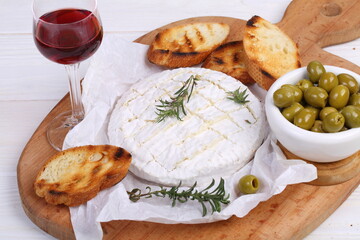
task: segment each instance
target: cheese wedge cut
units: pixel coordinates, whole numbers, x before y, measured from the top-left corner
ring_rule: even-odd
[[[125,148],[131,153],[133,158],[130,170],[139,177],[163,185],[177,185],[181,181],[183,185],[189,186],[196,182],[200,185],[205,185],[210,183],[212,179],[231,176],[251,160],[257,148],[261,145],[266,133],[265,116],[261,102],[248,90],[247,104],[241,105],[229,99],[229,93],[240,88],[240,92],[248,88],[244,84],[223,73],[207,69],[195,68],[181,68],[174,70],[168,70],[153,75],[133,85],[118,101],[113,109],[108,128],[108,135],[111,144]],[[156,106],[160,104],[159,100],[170,100],[191,75],[199,75],[200,79],[197,83],[188,102],[184,102],[186,115],[181,114],[182,121],[175,118],[167,118],[160,122],[156,122],[157,112]]]

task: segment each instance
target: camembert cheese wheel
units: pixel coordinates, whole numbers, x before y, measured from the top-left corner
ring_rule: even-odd
[[[174,70],[168,70],[153,75],[136,83],[125,93],[120,98],[113,109],[108,128],[108,134],[110,143],[124,148],[131,152],[133,159],[129,170],[139,177],[163,185],[178,185],[180,181],[185,185],[193,185],[195,181],[200,185],[205,185],[210,183],[212,179],[225,178],[235,173],[251,160],[257,148],[261,145],[266,133],[265,116],[261,102],[247,89],[248,102],[242,105],[228,99],[229,93],[239,89],[243,92],[247,87],[232,77],[213,70],[197,68],[182,68]],[[167,118],[160,122],[156,121],[157,115],[157,106],[160,100],[170,100],[192,74],[200,76],[189,100],[184,102],[186,115],[181,115],[182,121],[175,117]]]

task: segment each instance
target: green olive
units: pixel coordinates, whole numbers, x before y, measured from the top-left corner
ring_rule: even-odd
[[[338,85],[332,89],[329,95],[329,105],[333,107],[338,109],[342,108],[347,105],[349,98],[350,93],[348,88],[346,86],[342,85]]]
[[[325,90],[319,87],[310,87],[305,91],[304,95],[305,101],[310,105],[314,107],[325,107],[327,102],[328,94]]]
[[[240,179],[238,184],[238,188],[240,191],[241,192],[245,194],[249,194],[256,193],[260,186],[260,182],[256,176],[252,175],[245,175]]]
[[[356,106],[352,105],[348,105],[341,110],[341,112],[345,118],[345,126],[349,128],[355,128],[360,127],[360,108]]]
[[[304,93],[306,89],[307,89],[312,86],[313,86],[313,84],[310,80],[306,79],[303,79],[301,80],[296,84],[298,88],[300,88],[303,92]]]
[[[349,99],[348,105],[353,105],[360,106],[360,93],[355,93],[351,95]]]
[[[348,87],[350,94],[353,94],[358,92],[359,90],[359,84],[356,79],[352,76],[348,74],[342,73],[337,76],[339,81],[339,84]]]
[[[332,107],[324,107],[326,108],[322,108],[320,112],[319,116],[321,120],[324,120],[327,115],[332,112],[337,112],[337,109]]]
[[[310,106],[306,106],[305,109],[307,109],[311,111],[315,114],[315,119],[318,119],[320,111],[320,109]]]
[[[277,107],[282,108],[291,106],[295,101],[294,91],[292,89],[288,88],[282,88],[278,89],[274,92],[273,97],[274,103]]]
[[[296,102],[289,107],[285,108],[282,112],[282,114],[288,121],[293,122],[294,118],[294,116],[304,108],[300,103]]]
[[[302,110],[294,116],[294,124],[299,127],[308,130],[310,130],[314,123],[316,119],[315,113],[312,110],[303,108],[305,109]]]
[[[339,84],[338,78],[337,77],[334,73],[330,72],[324,72],[320,77],[318,84],[318,86],[324,89],[328,92],[330,92],[333,88]]]
[[[311,82],[316,83],[318,82],[321,75],[326,72],[324,67],[320,62],[315,60],[316,61],[311,61],[307,66],[307,70],[309,78]]]
[[[290,84],[284,84],[286,85],[282,85],[281,88],[289,88],[293,90],[294,92],[294,101],[296,102],[300,102],[302,100],[303,94],[303,93],[300,88],[294,85]]]
[[[323,121],[322,127],[324,131],[330,133],[339,132],[343,127],[345,123],[345,119],[343,115],[341,113],[337,112],[332,112],[327,115]]]
[[[314,132],[316,132],[323,133],[324,132],[322,128],[322,121],[320,120],[316,120],[314,123],[314,124],[310,130]]]

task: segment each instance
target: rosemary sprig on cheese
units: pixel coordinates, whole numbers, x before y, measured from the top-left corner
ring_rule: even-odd
[[[244,89],[246,90],[240,92],[240,88],[238,88],[238,89],[232,92],[227,92],[230,96],[229,95],[228,99],[232,100],[237,103],[241,105],[245,104],[246,103],[250,101],[246,100],[247,96],[248,98],[248,94],[246,94],[247,89]]]
[[[156,105],[156,110],[159,111],[155,113],[159,116],[157,116],[156,121],[159,122],[163,121],[165,118],[170,117],[175,117],[179,120],[182,120],[181,115],[181,113],[186,116],[186,112],[184,107],[184,103],[185,99],[188,103],[192,94],[193,90],[197,83],[196,81],[200,80],[200,76],[198,75],[191,75],[189,78],[179,90],[174,94],[175,96],[170,98],[170,101],[161,99],[159,100],[161,104],[160,105]]]
[[[200,191],[196,190],[195,188],[197,184],[196,181],[193,186],[186,190],[179,191],[180,186],[181,188],[181,183],[177,186],[167,189],[161,186],[159,191],[152,191],[150,187],[146,187],[148,193],[143,193],[140,189],[136,188],[129,192],[127,192],[131,201],[136,202],[141,198],[151,198],[152,196],[161,197],[165,198],[167,195],[169,199],[172,199],[172,206],[176,206],[176,202],[183,203],[187,202],[189,200],[197,200],[201,204],[202,208],[202,214],[203,218],[208,212],[207,207],[205,203],[209,203],[212,209],[212,213],[221,211],[221,204],[228,204],[230,195],[225,193],[224,184],[224,180],[221,178],[219,185],[211,192],[208,190],[213,187],[216,181],[213,179],[210,185],[204,189]]]

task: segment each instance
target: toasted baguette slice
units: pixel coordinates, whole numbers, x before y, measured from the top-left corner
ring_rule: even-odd
[[[215,49],[206,59],[202,66],[202,67],[222,72],[235,78],[242,82],[244,84],[251,84],[256,82],[249,76],[245,63],[245,54],[242,41],[232,41],[234,42],[229,42],[222,45]]]
[[[193,23],[191,24],[177,26],[163,30],[156,35],[155,39],[150,46],[147,55],[149,61],[155,64],[170,68],[183,67],[189,67],[201,63],[214,49],[222,44],[228,36],[230,28],[227,24],[219,23]]]
[[[246,54],[246,66],[251,77],[262,87],[267,90],[272,84],[275,81],[284,74],[301,66],[298,49],[295,43],[283,32],[275,25],[258,16],[253,16],[247,23],[245,27],[243,41],[244,47]]]
[[[35,181],[34,186],[36,194],[40,197],[44,197],[47,202],[55,205],[60,204],[64,204],[68,206],[75,206],[84,203],[97,195],[100,190],[111,187],[123,179],[127,173],[131,160],[131,155],[125,150],[118,147],[107,145],[101,145],[95,146],[89,145],[69,149],[59,152],[50,158],[45,164],[38,174]]]

